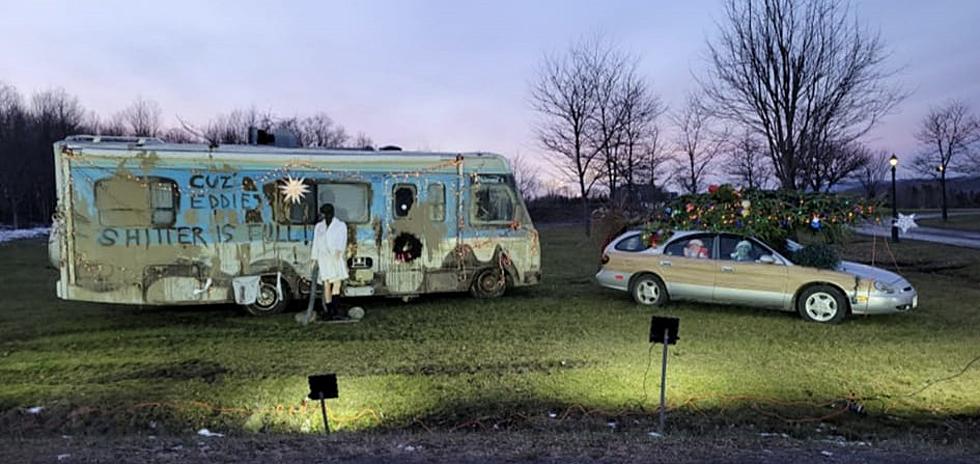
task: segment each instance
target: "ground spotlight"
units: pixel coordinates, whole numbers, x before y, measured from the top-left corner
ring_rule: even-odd
[[[650,343],[659,343],[663,344],[663,348],[659,416],[659,432],[662,436],[665,432],[666,418],[666,380],[668,345],[676,344],[679,339],[679,318],[653,316],[652,318],[649,339]]]
[[[320,401],[325,433],[329,434],[330,430],[325,405],[325,400],[339,397],[336,374],[332,373],[324,374],[312,375],[308,377],[310,392],[308,396],[311,399]]]

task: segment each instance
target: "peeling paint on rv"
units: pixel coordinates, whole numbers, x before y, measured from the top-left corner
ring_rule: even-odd
[[[54,146],[58,186],[58,261],[61,277],[57,285],[58,297],[71,300],[144,305],[200,304],[233,302],[232,280],[240,276],[257,276],[274,280],[281,274],[287,297],[300,298],[309,289],[310,250],[319,204],[332,201],[349,229],[351,277],[344,287],[345,294],[402,296],[470,290],[480,273],[495,271],[510,286],[534,285],[540,280],[540,252],[537,234],[515,187],[508,163],[501,156],[482,153],[424,153],[290,149],[254,146],[225,146],[216,148],[187,144],[165,144],[157,141],[109,140],[82,136],[61,141]],[[287,176],[304,179],[311,191],[297,206],[284,201],[278,187]],[[404,204],[396,205],[395,189],[403,187],[412,193]]]

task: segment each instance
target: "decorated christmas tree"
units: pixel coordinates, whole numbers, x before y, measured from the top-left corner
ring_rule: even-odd
[[[879,219],[877,204],[835,194],[780,191],[739,190],[728,185],[710,186],[707,193],[680,196],[653,214],[645,221],[643,239],[655,247],[667,240],[673,232],[691,230],[717,232],[726,232],[755,237],[782,251],[788,238],[804,243],[838,243],[848,234],[848,226],[865,221]]]

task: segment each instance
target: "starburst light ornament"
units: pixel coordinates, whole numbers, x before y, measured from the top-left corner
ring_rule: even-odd
[[[910,228],[918,227],[914,220],[915,218],[915,213],[908,215],[903,214],[899,213],[898,219],[893,219],[894,225],[901,230],[903,234],[907,232]]]
[[[295,204],[299,203],[309,191],[309,186],[305,184],[305,178],[294,179],[291,176],[286,179],[284,184],[279,186],[281,192],[284,196],[284,199],[289,202]]]

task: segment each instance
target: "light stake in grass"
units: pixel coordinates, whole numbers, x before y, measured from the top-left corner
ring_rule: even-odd
[[[327,374],[312,375],[308,377],[310,392],[308,396],[311,399],[320,401],[325,434],[330,434],[329,424],[325,406],[325,400],[331,398],[339,398],[336,374],[329,373]]]
[[[679,323],[679,318],[663,317],[653,316],[652,319],[649,339],[650,343],[663,343],[662,371],[660,395],[659,420],[659,433],[664,436],[666,421],[666,405],[665,398],[668,345],[676,343],[678,339]]]

